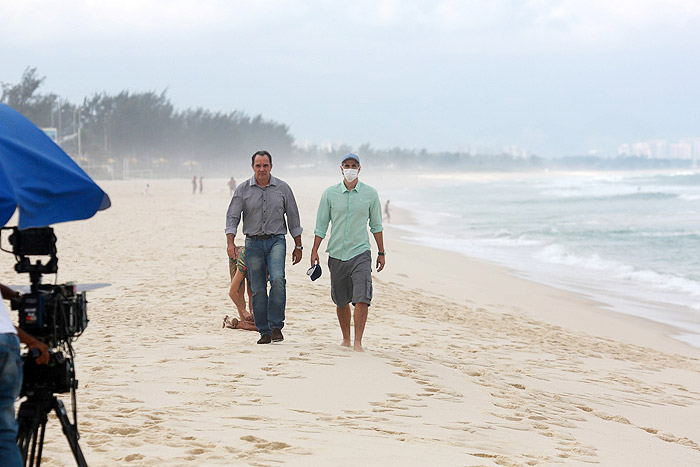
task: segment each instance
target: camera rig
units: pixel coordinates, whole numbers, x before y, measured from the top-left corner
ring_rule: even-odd
[[[19,327],[31,335],[43,341],[50,347],[56,347],[70,342],[81,334],[87,325],[86,300],[85,292],[77,293],[75,286],[42,284],[41,280],[42,274],[56,274],[58,269],[58,259],[56,255],[56,237],[51,228],[44,228],[20,230],[15,228],[9,238],[17,261],[14,269],[19,273],[29,273],[31,285],[29,294],[25,294],[21,300],[12,301],[12,308],[19,311]],[[44,265],[38,258],[33,265],[28,256],[48,255],[50,260]]]
[[[26,396],[18,411],[18,433],[17,442],[26,465],[40,465],[48,413],[54,410],[62,425],[63,430],[79,467],[87,465],[78,442],[76,391],[79,383],[75,377],[74,354],[71,342],[81,335],[88,323],[86,292],[78,292],[73,284],[42,284],[42,274],[56,274],[58,270],[58,259],[56,255],[56,237],[51,227],[24,229],[2,227],[0,230],[12,230],[9,239],[16,260],[15,269],[17,273],[29,273],[31,283],[29,292],[11,301],[11,308],[18,311],[19,318],[18,327],[30,335],[43,342],[49,347],[50,359],[47,365],[38,365],[35,360],[38,355],[28,352],[23,355],[23,381],[20,397]],[[70,392],[73,412],[73,424],[69,419],[65,406],[54,394]],[[38,258],[33,264],[29,258],[35,256],[49,256],[45,264]]]

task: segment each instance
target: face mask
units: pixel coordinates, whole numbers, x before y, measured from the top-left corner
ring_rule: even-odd
[[[345,179],[348,183],[352,183],[358,176],[359,169],[343,169],[343,175]]]

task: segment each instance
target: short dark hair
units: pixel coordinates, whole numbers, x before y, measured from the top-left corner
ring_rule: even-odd
[[[261,150],[254,153],[251,160],[251,165],[254,165],[254,161],[256,156],[267,156],[270,164],[272,164],[272,157],[270,153],[265,150]]]

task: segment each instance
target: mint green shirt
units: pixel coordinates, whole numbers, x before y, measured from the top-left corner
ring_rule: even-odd
[[[370,186],[358,181],[357,185],[350,192],[345,186],[344,182],[329,187],[324,191],[319,204],[314,234],[324,239],[330,222],[331,230],[327,251],[331,257],[342,261],[346,261],[370,249],[367,225],[372,233],[377,233],[383,231],[380,201],[376,190]]]

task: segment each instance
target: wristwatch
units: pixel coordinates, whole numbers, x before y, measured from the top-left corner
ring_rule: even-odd
[[[386,256],[386,251],[382,251],[384,252],[378,252],[377,254],[380,256]]]
[[[294,248],[299,250],[303,250],[303,246],[296,246],[296,244]]]

